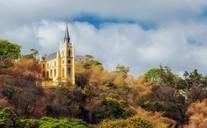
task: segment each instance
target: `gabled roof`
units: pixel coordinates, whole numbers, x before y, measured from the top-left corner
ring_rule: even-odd
[[[45,57],[46,60],[51,60],[56,58],[57,54],[56,52],[51,54],[50,54]]]

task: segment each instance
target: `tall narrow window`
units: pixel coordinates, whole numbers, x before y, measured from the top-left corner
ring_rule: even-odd
[[[64,79],[65,75],[65,71],[63,67],[62,72],[62,76]]]
[[[42,75],[44,79],[45,77],[45,72],[43,70]]]
[[[47,76],[46,76],[48,80],[49,76],[49,72],[47,72]]]
[[[68,73],[69,77],[71,74],[71,70],[72,69],[68,68]]]
[[[68,50],[68,57],[70,57],[71,53],[70,55],[70,50]]]

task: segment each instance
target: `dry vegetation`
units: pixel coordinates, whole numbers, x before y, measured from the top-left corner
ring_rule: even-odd
[[[7,54],[8,52],[0,58],[0,127],[5,127],[10,121],[9,126],[17,128],[41,128],[43,124],[49,127],[62,128],[62,126],[75,127],[80,125],[84,128],[89,127],[85,122],[68,119],[69,118],[76,118],[84,121],[89,124],[93,124],[93,127],[108,128],[164,128],[174,128],[178,127],[191,128],[205,128],[207,124],[206,107],[207,109],[207,92],[206,88],[207,84],[207,77],[195,70],[189,73],[185,72],[184,76],[180,77],[172,72],[168,67],[161,67],[151,69],[142,76],[138,77],[131,76],[129,73],[129,68],[119,64],[114,71],[109,71],[105,70],[102,64],[91,56],[87,55],[76,60],[76,85],[74,86],[68,83],[60,87],[42,88],[39,81],[41,81],[40,72],[40,67],[37,60],[34,58],[34,54],[27,55],[18,59],[14,58],[20,55],[17,47],[17,55]],[[4,109],[9,107],[13,110]],[[18,126],[15,124],[19,122]]]

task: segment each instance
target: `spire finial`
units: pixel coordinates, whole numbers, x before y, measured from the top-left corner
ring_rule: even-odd
[[[70,38],[68,29],[68,25],[66,23],[66,28],[64,40],[64,43],[70,43]]]

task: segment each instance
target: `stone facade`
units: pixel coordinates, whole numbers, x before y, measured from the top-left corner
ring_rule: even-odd
[[[68,26],[66,26],[65,36],[64,39],[63,43],[61,43],[58,51],[47,56],[42,60],[40,62],[42,70],[42,78],[46,81],[52,81],[54,85],[58,85],[61,83],[65,83],[69,81],[73,84],[75,84],[75,80],[74,61],[74,48],[71,42],[70,43],[70,38],[68,28]]]

